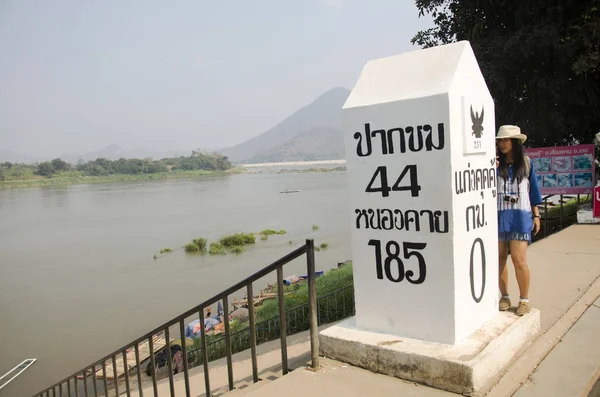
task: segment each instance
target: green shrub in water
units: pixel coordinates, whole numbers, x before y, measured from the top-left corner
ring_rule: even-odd
[[[237,254],[240,254],[244,252],[246,248],[244,247],[246,246],[235,246],[230,248],[230,252]]]
[[[204,238],[195,238],[197,239],[193,239],[192,242],[194,244],[198,247],[200,251],[204,251],[206,248],[207,244],[207,240]]]
[[[313,231],[315,231],[319,229],[319,226],[317,225],[313,225],[312,227]]]
[[[186,252],[191,253],[204,251],[206,250],[207,240],[204,238],[197,238],[192,240],[193,241],[189,243],[184,246],[185,253]],[[165,251],[167,252],[171,252],[170,248],[169,251]],[[161,252],[162,254],[162,249]]]
[[[320,249],[327,249],[328,247],[328,243],[325,242],[320,244]]]
[[[288,233],[284,230],[280,230],[278,231],[271,229],[266,229],[259,233],[260,234],[264,236],[274,235],[275,234],[282,235]]]
[[[268,235],[262,235],[261,238],[262,241],[264,241],[268,240]]]
[[[173,251],[171,248],[163,248],[165,249],[161,249],[160,252],[161,254],[165,253],[169,253]]]
[[[216,242],[214,242],[210,244],[209,253],[211,255],[224,255],[226,254],[226,250],[224,245],[220,243]]]
[[[256,240],[256,236],[250,233],[250,234],[239,233],[233,235],[227,236],[220,239],[220,243],[224,246],[229,248],[236,246],[242,246],[248,244],[254,244]]]
[[[185,252],[191,253],[192,252],[199,252],[200,250],[198,246],[196,244],[192,243],[187,243],[184,248]]]

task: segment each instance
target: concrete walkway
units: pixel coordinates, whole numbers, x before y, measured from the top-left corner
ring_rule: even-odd
[[[531,246],[528,257],[528,261],[531,268],[532,280],[530,295],[532,304],[542,312],[542,334],[513,364],[497,385],[487,396],[492,397],[511,396],[524,384],[530,384],[530,375],[572,328],[600,296],[600,225],[574,225]],[[514,282],[509,290],[512,296],[518,296],[518,289]],[[572,373],[573,367],[563,366],[562,374]],[[589,344],[599,343],[596,340],[587,340]],[[511,273],[511,282],[515,276]]]
[[[600,298],[598,298],[570,330],[560,342],[541,363],[525,384],[517,392],[514,397],[570,396],[587,395],[600,375]]]
[[[600,363],[598,351],[600,331],[599,318],[600,297],[600,225],[574,225],[529,247],[528,259],[532,277],[530,296],[532,306],[542,311],[542,335],[516,359],[506,373],[499,375],[499,382],[486,396],[517,396],[521,397],[544,396],[588,396],[580,393],[592,387],[593,372]],[[307,332],[288,337],[290,368],[297,368],[286,376],[281,378],[279,341],[259,346],[259,370],[262,381],[252,384],[249,356],[247,352],[236,355],[234,366],[235,391],[227,392],[227,372],[223,359],[210,364],[211,389],[213,396],[225,394],[232,397],[267,397],[284,395],[290,397],[311,395],[372,397],[393,395],[410,396],[457,396],[455,394],[381,375],[323,358],[321,371],[313,372],[303,367],[309,360],[309,345]],[[190,370],[191,396],[204,396],[204,377],[201,367]],[[512,265],[510,269],[509,289],[514,305],[518,300],[518,291]],[[175,385],[177,397],[185,395],[182,376],[177,374]],[[160,381],[159,396],[168,395],[168,381]],[[151,389],[144,388],[144,396],[152,395]],[[564,389],[555,389],[559,383]],[[536,368],[540,369],[531,376]],[[573,363],[572,367],[564,363]]]

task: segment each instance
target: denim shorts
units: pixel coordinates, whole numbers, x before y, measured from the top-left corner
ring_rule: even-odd
[[[499,232],[498,235],[498,240],[501,241],[524,241],[531,242],[531,234],[529,233],[511,232]]]

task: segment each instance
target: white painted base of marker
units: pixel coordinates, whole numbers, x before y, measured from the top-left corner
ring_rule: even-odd
[[[358,328],[354,317],[339,323],[320,332],[320,354],[325,357],[344,362],[379,373],[425,384],[436,388],[458,393],[469,394],[486,392],[492,385],[494,381],[515,358],[517,354],[532,342],[540,332],[540,311],[533,309],[527,314],[519,318],[513,312],[500,312],[491,320],[461,344],[451,345],[406,338],[374,332]]]

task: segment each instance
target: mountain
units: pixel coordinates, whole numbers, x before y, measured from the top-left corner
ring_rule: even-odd
[[[264,133],[240,144],[224,149],[196,149],[200,151],[216,152],[227,156],[233,163],[250,162],[257,162],[343,159],[345,155],[344,150],[344,140],[341,123],[341,110],[350,93],[348,89],[341,87],[336,87],[326,92],[309,104],[299,109],[291,115]],[[0,151],[0,162],[5,161],[27,163],[46,161],[58,157],[72,164],[77,164],[79,160],[88,161],[104,158],[114,160],[121,158],[149,158],[157,159],[182,155],[190,156],[192,149],[181,150],[152,151],[139,147],[126,151],[116,144],[112,144],[100,150],[84,153],[64,153],[60,156],[40,159],[8,151]]]
[[[119,146],[115,144],[107,146],[103,149],[82,154],[66,153],[59,157],[70,163],[75,164],[80,160],[89,161],[95,160],[99,158],[104,158],[112,160],[116,160],[120,158],[128,158],[126,159],[136,158],[140,159],[147,158],[151,158],[156,160],[167,157],[189,156],[191,153],[191,149],[179,150],[157,151],[148,150],[142,147],[136,147],[130,150],[124,150]]]
[[[40,161],[40,159],[30,156],[15,152],[6,150],[0,150],[0,162],[22,163],[29,164],[34,163]]]
[[[281,147],[292,139],[304,133],[308,133],[307,137],[316,135],[320,129],[328,134],[336,135],[331,130],[342,131],[341,122],[341,110],[350,93],[348,89],[341,87],[336,87],[324,93],[311,103],[301,108],[266,132],[254,138],[234,146],[221,150],[220,153],[228,157],[230,161],[237,163],[262,156],[267,152],[273,154],[277,152],[279,156],[285,157],[283,153],[294,153],[294,149],[288,146],[287,148]],[[301,151],[306,155],[315,150],[322,150],[313,146],[312,150],[306,146],[307,142],[303,138],[296,142],[305,145]]]
[[[341,159],[345,158],[345,149],[344,134],[340,129],[325,127],[317,127],[309,131],[300,134],[289,140],[283,144],[263,152],[245,161],[247,163],[283,162],[290,161],[307,161],[326,160]]]
[[[70,153],[65,153],[60,156],[60,158],[70,163],[75,164],[80,160],[88,161],[92,160],[96,160],[98,158],[104,158],[114,160],[124,157],[124,150],[119,146],[114,144],[108,146],[103,149],[96,151],[94,151],[79,155]]]
[[[144,148],[140,147],[136,147],[136,148],[126,151],[123,157],[128,158],[137,158],[141,159],[146,158],[151,158],[157,160],[164,158],[170,157],[189,156],[192,151],[191,149],[179,150],[157,151],[148,150]]]

